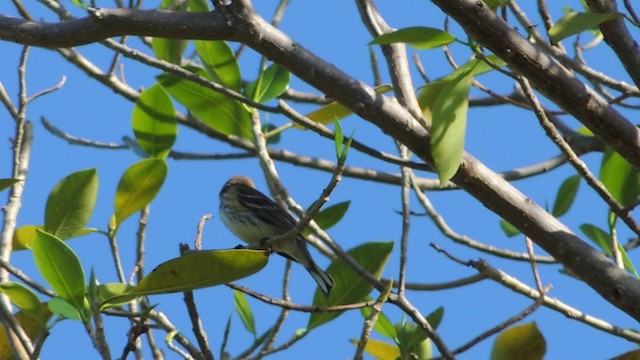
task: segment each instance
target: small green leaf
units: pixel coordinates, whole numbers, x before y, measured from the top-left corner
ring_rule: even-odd
[[[515,236],[521,233],[517,228],[508,222],[502,219],[501,219],[499,223],[500,226],[503,232],[506,236],[510,238]]]
[[[339,121],[336,119],[334,122],[335,129],[334,134],[334,141],[335,145],[336,157],[339,159],[341,155],[344,141],[344,137],[343,133],[342,128]]]
[[[191,12],[208,12],[209,10],[208,4],[206,0],[189,0],[188,3],[188,10]]]
[[[425,332],[414,323],[409,323],[404,319],[396,325],[397,339],[397,343],[403,358],[411,358],[426,359],[431,358],[431,343]]]
[[[429,323],[434,330],[438,327],[442,320],[444,315],[444,307],[440,306],[426,317]]]
[[[161,159],[145,159],[138,162],[127,169],[120,180],[116,191],[115,200],[115,223],[116,229],[127,218],[134,213],[141,210],[152,201],[159,191],[166,177],[168,170],[166,162]]]
[[[593,242],[600,248],[603,250],[606,255],[611,256],[612,254],[611,243],[611,239],[610,234],[595,225],[589,224],[583,224],[579,226],[579,227],[584,234]]]
[[[97,286],[97,291],[98,299],[101,305],[101,309],[112,307],[120,306],[128,303],[133,300],[137,296],[133,295],[129,295],[134,286],[123,283],[105,283]],[[111,301],[113,299],[116,301]]]
[[[234,290],[234,302],[235,308],[237,312],[240,317],[243,324],[249,333],[250,332],[256,339],[257,334],[254,317],[245,295],[241,291]]]
[[[279,143],[281,139],[281,132],[277,131],[279,130],[275,125],[271,124],[266,124],[262,126],[262,130],[265,135],[266,139],[268,145],[274,145]],[[275,129],[275,132],[270,134],[270,132],[274,131]]]
[[[85,295],[86,291],[84,271],[78,257],[68,245],[58,238],[48,233],[38,230],[32,244],[32,250],[37,268],[41,274],[58,295],[70,304],[82,314],[85,306]]]
[[[74,236],[84,229],[90,218],[94,208],[97,195],[98,185],[98,179],[95,168],[76,172],[68,176],[59,182],[50,193],[47,201],[45,213],[45,231],[62,239],[66,239]]]
[[[348,209],[350,205],[350,201],[344,201],[328,207],[320,211],[314,219],[317,225],[324,230],[326,230],[330,228],[339,222],[344,216]]]
[[[373,339],[369,339],[365,347],[365,352],[372,356],[378,360],[394,360],[400,358],[400,351],[396,345]],[[351,340],[352,344],[357,346],[358,342],[357,340]]]
[[[394,340],[397,338],[395,327],[386,315],[382,311],[378,315],[377,321],[374,325],[374,329],[381,335],[387,338]],[[368,318],[371,313],[371,309],[367,307],[361,308],[361,312],[364,318]]]
[[[196,51],[209,75],[211,80],[237,92],[241,91],[242,81],[239,67],[234,54],[230,47],[224,41],[204,40],[193,40]]]
[[[468,103],[468,94],[473,78],[473,74],[471,70],[461,74],[444,87],[434,103],[433,110],[431,147],[436,170],[438,174],[441,186],[444,186],[456,173],[460,165],[464,149]]]
[[[634,202],[638,197],[640,193],[640,178],[637,171],[621,156],[610,148],[606,148],[604,153],[599,175],[600,179],[610,193],[621,205],[626,206]]]
[[[40,230],[44,231],[44,226],[32,225],[24,225],[17,229],[14,233],[12,248],[12,251],[17,251],[21,250],[30,249],[33,240],[36,234],[36,230]],[[84,235],[98,231],[94,228],[85,228],[78,232],[73,236],[63,240],[67,240]]]
[[[538,360],[542,359],[546,351],[546,341],[534,322],[517,326],[513,326],[502,332],[497,338],[494,344],[491,356],[491,360],[509,360],[513,359],[526,360]]]
[[[59,297],[55,297],[50,299],[48,303],[48,308],[52,313],[65,318],[78,321],[83,321],[82,319],[81,312],[72,305],[65,300]]]
[[[352,114],[352,111],[341,104],[334,101],[308,114],[307,117],[311,120],[318,123],[325,124],[336,121],[336,120],[340,120]],[[382,94],[392,90],[393,89],[391,85],[379,85],[374,88],[375,92]],[[294,123],[294,127],[303,128],[301,125],[295,124]]]
[[[248,84],[245,89],[245,93],[248,98],[250,98],[259,103],[264,103],[279,96],[286,91],[289,86],[290,74],[286,69],[274,63],[270,66],[261,74],[261,78]],[[256,86],[260,84],[259,90],[256,94]]]
[[[193,252],[165,262],[159,265],[149,274],[145,277],[132,289],[131,294],[136,295],[144,295],[169,293],[192,290],[231,282],[251,275],[263,268],[267,264],[268,258],[263,250],[236,249],[232,250],[216,250]]]
[[[617,245],[618,250],[620,253],[622,257],[623,263],[626,269],[636,277],[636,279],[640,279],[640,276],[636,270],[634,265],[628,256],[628,255],[624,247],[619,243]]]
[[[35,293],[23,285],[12,281],[8,281],[0,284],[0,293],[4,294],[19,308],[24,312],[28,314],[43,325],[45,324],[45,309]]]
[[[373,288],[370,284],[358,275],[345,263],[341,259],[337,259],[332,262],[327,271],[335,279],[335,286],[329,296],[325,297],[319,289],[314,293],[313,306],[332,306],[353,303],[364,300]],[[352,258],[375,277],[379,279],[393,248],[393,242],[369,242],[352,249],[348,253]],[[332,320],[340,315],[343,312],[330,312],[326,313],[312,313],[306,329],[310,330]]]
[[[425,27],[411,27],[407,28],[401,29],[389,33],[383,34],[375,38],[370,44],[377,44],[381,45],[401,42],[406,43],[419,50],[429,49],[449,44],[455,41],[455,37],[447,32],[437,29]]]
[[[160,85],[156,84],[142,92],[136,101],[132,114],[132,127],[138,143],[141,148],[151,157],[166,158],[175,141],[178,130],[177,125],[177,120],[172,100],[166,91]]]
[[[585,12],[587,13],[571,11],[561,18],[554,26],[549,29],[549,35],[552,43],[556,43],[568,37],[597,26],[602,23],[610,20],[619,18],[621,15],[617,13],[609,13],[605,14],[603,13]]]
[[[554,203],[552,212],[553,216],[558,217],[564,215],[570,208],[573,203],[579,187],[581,177],[578,175],[573,175],[564,180],[559,189]]]
[[[187,43],[185,40],[160,38],[154,37],[151,41],[151,46],[154,53],[157,58],[171,63],[179,65],[182,61],[182,55],[186,48]]]
[[[234,135],[249,139],[253,137],[251,129],[251,121],[248,112],[243,105],[236,101],[230,99],[224,95],[196,83],[168,73],[165,73],[157,77],[158,82],[179,102],[183,105],[194,115],[205,124],[215,130],[223,133],[227,135]],[[202,69],[191,67],[186,68],[203,79],[211,80],[211,76]]]
[[[22,180],[16,179],[8,178],[6,179],[0,179],[0,191],[4,190],[11,187],[14,184]]]

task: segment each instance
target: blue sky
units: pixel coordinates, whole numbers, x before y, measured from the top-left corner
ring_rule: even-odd
[[[28,109],[28,118],[36,123],[32,159],[18,225],[42,224],[47,193],[62,177],[81,169],[97,167],[100,183],[98,202],[89,226],[104,229],[113,210],[114,191],[122,172],[139,158],[128,150],[111,151],[69,145],[45,130],[39,120],[43,116],[59,128],[75,136],[106,142],[121,142],[122,137],[134,135],[129,125],[133,104],[86,77],[54,51],[34,48],[29,55],[27,84],[29,95],[54,85],[65,75],[68,79],[61,89],[34,102]],[[263,192],[267,189],[256,158],[231,161],[169,161],[169,177],[152,205],[147,238],[147,270],[178,254],[178,243],[193,241],[197,224],[202,214],[213,213],[215,217],[207,223],[203,239],[206,248],[231,248],[239,243],[217,218],[218,190],[229,177],[241,174],[251,176]],[[330,1],[293,1],[280,27],[293,39],[357,79],[372,84],[367,43],[371,40],[352,2]],[[506,107],[470,109],[466,150],[497,172],[533,164],[558,154],[531,113]],[[442,305],[446,313],[438,331],[450,348],[457,347],[529,306],[532,302],[489,280],[463,288],[438,292],[409,292],[409,300],[425,315]],[[400,196],[398,188],[345,177],[331,197],[330,204],[350,200],[351,206],[343,221],[328,232],[346,249],[371,241],[398,241],[400,234]],[[483,259],[528,284],[534,286],[529,264],[503,260],[473,251],[448,241],[426,218],[412,218],[410,235],[408,281],[432,283],[448,281],[472,275],[475,271],[453,263],[429,247],[432,241],[462,259]],[[525,321],[535,321],[547,340],[547,358],[608,358],[635,349],[633,344],[593,329],[542,307]],[[498,226],[499,218],[465,192],[429,192],[433,203],[455,231],[496,247],[526,251],[523,237],[505,238]],[[353,356],[355,348],[347,340],[358,338],[363,320],[358,312],[350,312],[317,329],[292,348],[271,358],[345,359]],[[232,336],[227,350],[236,356],[252,342],[233,309],[233,292],[225,286],[196,290],[196,297],[211,344],[217,354],[227,319],[232,313]],[[588,313],[622,327],[636,327],[635,321],[603,300],[589,287],[560,273],[559,265],[540,265],[542,283],[554,285],[550,295]],[[379,1],[381,13],[393,27],[421,26],[442,27],[443,14],[429,2],[404,0],[399,2]],[[72,338],[75,358],[98,357],[80,323],[66,320],[54,328],[43,350],[43,358],[68,358]],[[297,202],[308,207],[328,182],[330,174],[278,162],[281,179]],[[101,282],[117,280],[106,239],[97,234],[70,241],[86,269],[94,268]],[[562,220],[577,233],[579,224],[589,222],[605,228],[607,209],[583,183],[576,204]],[[539,204],[551,206],[560,182],[575,172],[566,166],[535,178],[516,182],[515,186]],[[291,129],[277,146],[303,155],[332,158],[334,144],[308,132]],[[279,296],[285,260],[273,256],[266,269],[238,283],[273,296]],[[224,153],[237,151],[183,127],[173,149],[187,152]],[[396,146],[378,130],[357,117],[350,117],[342,122],[346,134],[354,131],[359,140],[392,153]],[[14,100],[17,90],[18,45],[0,41],[1,64],[0,80]],[[152,302],[189,336],[190,328],[180,294],[152,296]],[[310,304],[315,285],[303,268],[293,265],[291,299],[300,304]],[[118,239],[127,274],[132,270],[137,215],[125,222]],[[137,89],[153,85],[157,71],[124,59],[124,73],[130,85]],[[441,51],[418,51],[410,49],[410,53],[418,53],[432,80],[451,72]],[[607,49],[597,49],[587,55],[594,67],[620,79],[627,79]],[[107,334],[114,353],[119,354],[125,343],[128,324],[120,319],[107,319]],[[271,326],[279,311],[250,298],[259,333]],[[397,167],[375,161],[356,151],[350,152],[347,164],[398,173]],[[308,314],[292,312],[276,344],[281,343],[307,323]],[[104,70],[112,59],[100,44],[77,48]],[[30,252],[16,252],[11,260],[33,278],[40,279]],[[501,75],[487,74],[478,79],[501,93],[509,93],[514,85]],[[245,52],[240,63],[244,78],[255,79],[259,59],[253,52]],[[464,359],[488,358],[494,337],[459,356]],[[10,177],[11,152],[7,143],[0,152],[0,178]],[[1,110],[0,131],[5,140],[13,134],[12,123],[6,111]],[[397,278],[399,247],[397,243],[384,275]],[[258,12],[268,19],[272,15],[276,1],[254,3]],[[458,44],[451,49],[459,64],[469,58],[469,51]],[[34,14],[48,21],[57,20],[38,4],[33,4]],[[601,154],[589,154],[584,159],[596,174]],[[403,315],[390,304],[383,311],[396,323]],[[315,91],[294,77],[291,87],[299,91]],[[9,2],[1,2],[0,14],[16,14]],[[276,125],[288,122],[282,117],[269,114],[263,117]],[[550,4],[554,20],[563,15],[559,4]],[[323,268],[330,262],[314,251],[314,256]],[[452,33],[465,39],[458,26],[452,24]],[[621,227],[620,238],[626,240],[631,234]],[[421,212],[418,202],[412,198],[412,209]],[[296,106],[304,114],[314,107]],[[423,85],[414,71],[415,86]],[[130,46],[144,48],[134,38]],[[112,2],[98,2],[103,6],[111,6]],[[160,344],[163,335],[155,331]]]

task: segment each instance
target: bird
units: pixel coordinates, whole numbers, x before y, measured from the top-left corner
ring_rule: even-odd
[[[296,221],[291,214],[257,189],[251,179],[245,176],[234,176],[224,184],[219,194],[220,200],[219,209],[222,222],[233,234],[243,241],[249,244],[259,244],[269,238],[284,234],[296,226]],[[329,296],[330,291],[335,285],[333,278],[315,263],[307,247],[307,241],[298,233],[296,236],[282,241],[277,241],[272,244],[272,250],[285,257],[301,264],[308,272],[315,281],[325,296]]]

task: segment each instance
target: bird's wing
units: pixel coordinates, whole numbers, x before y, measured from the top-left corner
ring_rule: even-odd
[[[246,207],[253,210],[258,217],[264,221],[284,230],[288,230],[294,227],[296,223],[295,219],[285,210],[268,197],[259,191],[250,187],[243,187],[239,192],[238,200]]]

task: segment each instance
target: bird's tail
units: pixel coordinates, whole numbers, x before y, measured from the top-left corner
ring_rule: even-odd
[[[318,285],[320,289],[325,295],[325,296],[329,296],[330,291],[335,285],[333,278],[327,273],[321,269],[314,263],[312,261],[311,266],[306,268],[309,273]]]

